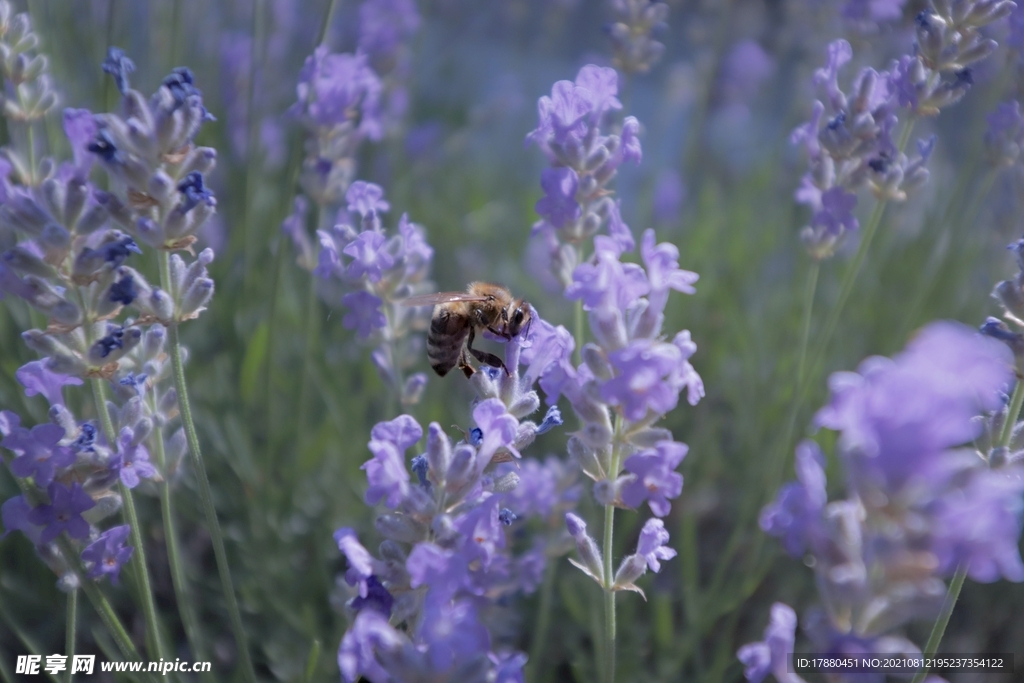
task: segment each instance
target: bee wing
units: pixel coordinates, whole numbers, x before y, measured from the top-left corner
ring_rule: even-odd
[[[465,292],[440,292],[438,293],[410,297],[397,303],[407,306],[423,306],[462,301],[485,301],[487,297],[475,296],[471,295]]]

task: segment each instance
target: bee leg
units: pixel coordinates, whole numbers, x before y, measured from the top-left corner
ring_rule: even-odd
[[[478,361],[491,367],[500,368],[505,372],[506,376],[511,376],[509,371],[502,360],[493,354],[472,348],[472,343],[475,337],[475,330],[471,330],[467,341],[466,348]]]
[[[465,348],[460,353],[458,364],[459,367],[467,378],[471,378],[475,371],[473,367],[469,363]]]

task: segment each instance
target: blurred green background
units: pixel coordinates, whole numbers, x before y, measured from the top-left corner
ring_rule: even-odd
[[[997,312],[988,291],[1016,269],[1004,247],[1023,230],[1021,170],[990,168],[982,141],[986,116],[999,101],[1020,95],[1019,56],[1000,48],[963,102],[918,126],[914,135],[939,134],[930,183],[903,205],[891,205],[822,365],[787,445],[807,259],[796,236],[808,216],[791,198],[805,166],[787,136],[811,109],[810,73],[823,62],[826,42],[844,36],[854,45],[855,65],[882,66],[909,47],[916,1],[879,34],[862,36],[838,19],[838,3],[789,0],[671,1],[664,58],[653,69],[624,83],[625,111],[643,122],[644,163],[616,180],[626,220],[637,234],[649,226],[681,249],[680,265],[701,275],[696,296],[671,298],[666,329],[690,329],[699,349],[693,360],[708,392],[699,406],[678,408],[665,423],[691,450],[682,467],[686,485],[666,522],[680,556],[646,584],[648,603],[631,596],[619,603],[620,681],[739,681],[738,646],[761,637],[771,602],[786,601],[800,613],[816,599],[812,573],[759,531],[757,513],[791,474],[791,448],[825,398],[827,373],[900,350],[916,328],[935,318],[952,318],[974,326]],[[286,114],[303,59],[311,52],[328,8],[325,0],[222,0],[27,2],[64,106],[109,110],[118,93],[98,68],[108,45],[122,46],[138,66],[132,84],[150,93],[172,66],[189,65],[217,122],[205,126],[197,142],[218,148],[220,163],[210,182],[218,197],[219,219],[202,239],[218,251],[212,270],[218,291],[207,313],[183,329],[190,356],[187,372],[202,443],[258,673],[263,680],[300,681],[314,641],[322,643],[314,680],[337,680],[336,648],[345,628],[339,583],[344,564],[330,536],[342,524],[372,533],[373,511],[363,504],[365,445],[374,422],[392,417],[368,353],[340,323],[341,312],[318,302],[311,321],[306,315],[309,278],[279,229],[292,204],[303,133]],[[570,325],[571,306],[529,274],[525,253],[544,159],[521,141],[536,124],[536,98],[589,62],[610,63],[604,2],[421,0],[405,130],[362,148],[356,177],[382,184],[392,205],[389,227],[403,211],[425,227],[435,253],[434,276],[440,290],[459,289],[475,278],[504,282],[532,302],[547,321]],[[16,534],[0,540],[0,659],[10,668],[17,653],[63,651],[64,598],[27,540]],[[554,625],[537,681],[591,680],[599,592],[562,560],[555,577]],[[1014,652],[1024,661],[1024,586],[967,583],[942,646],[949,652]],[[177,480],[176,506],[189,574],[218,680],[229,680],[234,647],[191,473]],[[9,298],[0,307],[0,407],[18,411],[31,423],[46,420],[45,399],[25,397],[13,371],[36,356],[18,338],[30,325],[27,307]],[[156,497],[140,489],[139,504],[157,601],[178,656],[189,657],[175,613]],[[421,423],[466,424],[472,392],[461,377],[431,378],[423,400],[412,412]],[[743,92],[741,112],[725,84],[728,54],[742,40],[756,40],[772,60],[766,79]],[[810,338],[820,331],[852,252],[849,248],[822,267]],[[506,605],[508,643],[527,651],[539,601],[535,594]],[[333,52],[354,50],[358,2],[340,1],[326,35]],[[81,616],[80,651],[113,652],[98,620],[87,606]],[[128,582],[107,592],[137,638],[143,625]],[[680,176],[686,193],[678,211],[656,210],[657,186]],[[634,547],[641,517],[623,512],[616,557]],[[529,456],[564,453],[565,430],[555,430],[530,447]],[[57,111],[47,123],[47,145],[56,157],[69,155]],[[81,418],[92,409],[82,392],[67,392]],[[0,499],[17,494],[7,469],[0,473]],[[907,635],[922,644],[932,624],[920,623]],[[306,358],[311,365],[307,399],[301,399]],[[1022,679],[988,673],[986,683]],[[873,201],[861,198],[862,223]]]

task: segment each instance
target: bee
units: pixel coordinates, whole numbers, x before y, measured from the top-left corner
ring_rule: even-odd
[[[526,327],[527,333],[532,316],[529,304],[520,298],[514,298],[508,289],[499,285],[482,282],[472,282],[465,292],[444,292],[412,297],[402,302],[406,306],[435,305],[427,340],[428,358],[432,368],[442,377],[457,365],[468,379],[475,371],[469,362],[467,353],[486,365],[502,369],[506,375],[510,374],[503,361],[493,354],[472,347],[477,332],[487,331],[509,342]]]

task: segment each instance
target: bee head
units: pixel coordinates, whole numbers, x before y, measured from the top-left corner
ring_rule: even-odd
[[[508,311],[507,330],[510,336],[514,337],[519,335],[524,328],[528,329],[532,317],[531,312],[530,305],[521,299],[515,299],[509,307]]]

